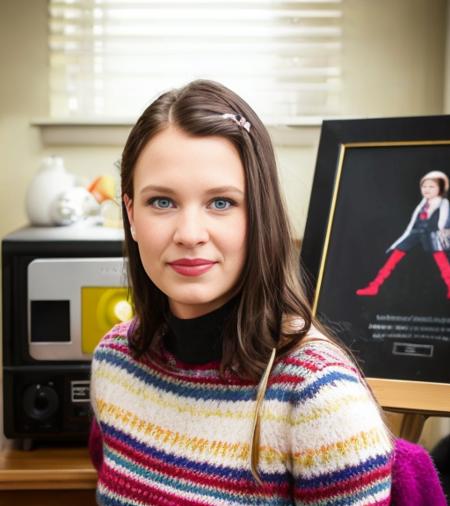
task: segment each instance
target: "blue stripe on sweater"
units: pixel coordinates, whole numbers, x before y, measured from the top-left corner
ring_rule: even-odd
[[[311,383],[306,385],[296,385],[297,389],[300,386],[300,391],[292,391],[285,388],[273,387],[268,387],[265,397],[266,400],[275,400],[289,402],[295,404],[311,399],[316,396],[321,389],[324,386],[338,382],[345,382],[358,383],[359,381],[357,377],[331,369],[316,380]]]
[[[211,385],[207,387],[195,386],[182,386],[180,382],[162,379],[159,375],[146,370],[134,363],[117,356],[109,351],[99,349],[95,352],[94,359],[99,361],[103,360],[109,364],[122,369],[139,380],[147,384],[182,397],[187,397],[204,400],[222,400],[239,401],[254,400],[256,389],[242,386],[235,387],[231,385],[225,389],[223,385]]]
[[[98,506],[128,506],[131,504],[130,503],[128,499],[122,499],[114,497],[111,497],[97,489],[96,494],[96,502]]]
[[[383,480],[359,491],[349,490],[345,496],[335,497],[330,497],[322,499],[314,499],[304,503],[302,502],[298,504],[310,504],[314,506],[353,506],[364,500],[363,504],[372,504],[371,500],[375,494],[388,491],[391,486],[391,480]],[[301,493],[300,498],[301,500]]]
[[[256,386],[211,385],[205,386],[195,385],[185,386],[178,382],[166,380],[121,357],[110,351],[101,348],[96,350],[94,360],[103,361],[124,370],[142,382],[181,397],[199,400],[223,400],[231,402],[246,401],[253,401],[256,397]],[[331,369],[315,381],[299,390],[295,390],[299,385],[281,387],[278,385],[270,386],[266,393],[265,399],[291,403],[295,404],[313,398],[323,386],[342,381],[356,383],[360,382],[356,376],[344,373]]]

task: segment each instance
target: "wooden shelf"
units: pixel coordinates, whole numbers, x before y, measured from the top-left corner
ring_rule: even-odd
[[[447,384],[400,380],[392,380],[376,378],[368,378],[367,380],[372,389],[375,396],[382,407],[394,411],[419,414],[430,416],[442,416],[446,417],[450,416],[450,384]]]
[[[29,451],[11,450],[0,452],[0,490],[56,490],[95,489],[97,477],[96,472],[92,465],[86,448],[54,448],[50,449],[37,449]]]

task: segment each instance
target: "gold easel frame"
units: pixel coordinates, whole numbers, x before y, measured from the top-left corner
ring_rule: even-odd
[[[376,378],[367,378],[377,400],[384,409],[405,414],[400,435],[416,442],[420,436],[425,421],[428,416],[450,416],[450,384]],[[340,144],[338,163],[330,210],[329,214],[317,281],[312,308],[314,316],[316,313],[324,274],[330,239],[339,190],[346,150],[352,148],[414,146],[450,145],[450,140],[426,140],[422,141],[398,141],[376,142],[352,142]]]

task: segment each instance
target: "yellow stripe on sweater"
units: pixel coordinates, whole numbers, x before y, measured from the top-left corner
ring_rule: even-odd
[[[169,448],[179,448],[190,451],[192,454],[232,459],[242,464],[248,462],[250,444],[246,443],[230,443],[192,436],[164,428],[153,423],[141,419],[136,415],[113,404],[98,400],[97,405],[101,420],[107,423],[113,421],[115,425],[121,427],[132,434],[142,433]],[[360,433],[340,442],[329,444],[316,449],[306,449],[298,453],[290,454],[268,446],[260,446],[260,463],[271,464],[278,462],[285,464],[291,460],[294,465],[309,469],[345,459],[348,455],[376,447],[386,447],[386,441],[379,429],[374,429],[370,431]]]
[[[153,438],[157,443],[163,443],[171,448],[178,447],[189,450],[193,453],[232,458],[241,461],[247,461],[249,453],[249,444],[233,443],[229,443],[218,441],[210,441],[205,438],[194,437],[164,428],[150,422],[141,419],[136,415],[113,404],[98,400],[97,405],[101,420],[107,423],[111,420],[114,421],[116,426],[120,426],[133,434],[142,433]]]
[[[107,380],[108,384],[119,386],[129,393],[146,401],[154,404],[158,406],[173,410],[181,414],[186,414],[200,416],[204,418],[213,417],[241,420],[253,420],[253,405],[247,412],[228,409],[224,410],[217,408],[207,408],[196,405],[186,404],[182,405],[178,402],[166,400],[156,393],[147,388],[145,389],[139,388],[128,381],[124,381],[123,375],[104,368],[96,371],[96,378]],[[333,402],[322,408],[314,408],[309,414],[301,414],[296,417],[291,416],[279,415],[271,411],[268,404],[264,404],[261,419],[267,421],[281,423],[291,427],[295,427],[318,419],[329,414],[335,413],[359,402],[367,402],[367,395],[362,393],[357,395],[353,394],[341,396]]]
[[[345,440],[322,446],[316,449],[304,450],[300,452],[294,453],[293,458],[294,465],[304,468],[319,468],[335,462],[343,462],[349,454],[365,452],[369,449],[380,448],[386,449],[390,446],[387,436],[382,433],[378,427],[366,432],[361,432]]]

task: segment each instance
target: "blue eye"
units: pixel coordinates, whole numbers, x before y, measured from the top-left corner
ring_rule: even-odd
[[[168,209],[172,207],[172,200],[168,198],[160,197],[156,197],[151,199],[149,203],[154,207],[158,209]]]
[[[213,208],[217,210],[223,210],[227,209],[232,206],[232,201],[228,199],[222,198],[218,198],[214,200],[213,199],[212,204]]]

